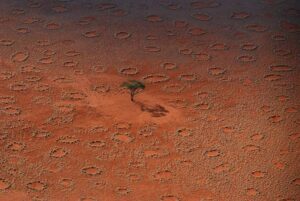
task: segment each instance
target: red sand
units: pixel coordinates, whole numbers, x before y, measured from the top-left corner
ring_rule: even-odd
[[[0,0],[0,11],[0,197],[1,201],[205,201],[300,201],[299,132],[299,21],[300,9],[295,0],[260,0],[254,1],[224,0],[180,1],[156,0],[100,1],[59,0],[53,1],[31,0]],[[145,81],[146,89],[135,97],[136,103],[131,103],[128,91],[120,88],[120,84],[130,78]]]

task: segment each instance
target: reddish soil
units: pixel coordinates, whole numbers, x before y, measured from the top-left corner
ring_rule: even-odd
[[[0,0],[0,201],[215,201],[300,201],[299,143],[300,133],[299,100],[300,96],[299,85],[299,51],[300,13],[298,0],[257,0],[253,1],[231,0],[119,0],[109,1],[87,0]],[[131,79],[143,81],[147,88],[135,96],[135,102],[131,102],[128,91],[120,87],[121,83]]]

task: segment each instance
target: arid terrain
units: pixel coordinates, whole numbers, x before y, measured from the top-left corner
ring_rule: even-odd
[[[299,126],[300,72],[299,68],[300,54],[299,38],[300,26],[299,0],[109,0],[0,0],[0,201],[300,201]],[[126,80],[141,80],[147,87],[135,96],[135,102],[131,102],[129,91],[119,86]]]

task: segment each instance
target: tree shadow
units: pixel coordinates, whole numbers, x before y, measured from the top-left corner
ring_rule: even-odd
[[[139,105],[141,109],[141,111],[144,111],[150,113],[152,117],[159,117],[166,116],[169,111],[167,110],[162,106],[158,104],[152,105],[146,104],[139,102],[134,102]]]

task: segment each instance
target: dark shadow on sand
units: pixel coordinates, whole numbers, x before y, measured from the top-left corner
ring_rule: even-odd
[[[141,110],[142,111],[143,111],[147,112],[151,114],[151,116],[155,117],[159,117],[166,116],[169,111],[167,110],[162,106],[158,104],[152,105],[142,103],[138,101],[135,101],[136,104],[140,106]]]

